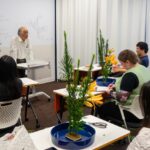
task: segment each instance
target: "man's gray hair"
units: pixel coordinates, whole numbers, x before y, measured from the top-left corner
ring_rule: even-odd
[[[21,30],[27,29],[27,28],[23,26],[19,28],[18,31],[18,35],[21,35],[19,34],[23,31]]]

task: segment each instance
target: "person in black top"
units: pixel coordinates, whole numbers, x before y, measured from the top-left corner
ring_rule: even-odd
[[[148,52],[148,44],[144,42],[138,42],[136,45],[136,51],[139,59],[139,63],[144,66],[147,67],[149,66],[149,58],[147,54]],[[111,76],[115,77],[119,77],[123,75],[124,72],[126,72],[126,69],[124,68],[119,68],[121,67],[117,65],[112,67],[112,72]]]
[[[149,59],[147,54],[148,52],[148,44],[144,42],[138,42],[136,45],[136,51],[138,56],[140,60],[140,64],[146,67],[150,66],[149,65]]]
[[[132,72],[126,72],[124,76],[122,78],[120,85],[120,89],[119,91],[115,91],[115,86],[114,84],[110,84],[108,87],[109,90],[107,91],[111,96],[113,98],[117,100],[122,103],[126,102],[132,93],[132,91],[136,89],[139,85],[139,80],[136,74]],[[122,120],[121,114],[119,109],[118,105],[115,104],[115,102],[108,102],[104,104],[98,108],[98,113],[100,117],[101,118],[108,121],[111,118],[115,118],[118,120]],[[129,50],[124,50],[119,54],[118,58],[123,66],[128,70],[129,69],[136,67],[138,64],[138,59],[136,55],[133,51]],[[124,114],[127,122],[137,122],[137,123],[141,122],[141,120],[135,116],[135,115],[128,111],[124,110]]]
[[[12,57],[5,55],[0,58],[0,101],[5,101],[14,100],[20,97],[21,97],[22,87],[22,82],[21,80],[17,78],[17,69],[15,60]],[[14,128],[17,124],[13,126],[8,128],[2,129],[0,129],[0,137],[7,133],[8,133],[12,132]]]
[[[17,78],[17,69],[15,60],[12,57],[5,55],[0,58],[0,101],[4,101],[16,99],[20,97],[21,96],[22,86],[22,82],[21,80]]]

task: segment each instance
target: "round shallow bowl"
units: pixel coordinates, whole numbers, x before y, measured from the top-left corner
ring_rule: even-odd
[[[100,86],[108,86],[110,84],[114,84],[116,81],[116,79],[112,78],[107,78],[105,82],[103,78],[97,78],[96,81],[97,85]]]
[[[66,139],[66,135],[68,132],[68,127],[69,123],[62,123],[64,124],[60,124],[52,128],[50,135],[51,134],[53,144],[54,144],[59,147],[66,149],[76,149],[76,150],[84,148],[90,145],[94,142],[95,134],[95,129],[90,126],[91,125],[84,124],[84,130],[78,132],[78,134],[80,134],[82,138],[81,139],[77,141],[73,141],[67,138]]]

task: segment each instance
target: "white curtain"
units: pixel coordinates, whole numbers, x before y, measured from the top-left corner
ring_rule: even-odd
[[[147,0],[147,4],[146,17],[146,23],[145,36],[146,34],[145,39],[149,46],[149,50],[148,54],[150,58],[150,0]]]
[[[98,0],[98,30],[101,29],[104,36],[104,37],[109,39],[109,48],[113,48],[117,51],[115,52],[118,53],[122,50],[127,48],[133,50],[135,50],[137,41],[144,41],[145,39],[145,24],[146,4],[146,0]]]
[[[97,24],[97,0],[57,0],[57,50],[58,58],[57,56],[58,64],[58,74],[59,72],[59,63],[63,56],[64,48],[64,37],[63,35],[64,29],[67,33],[68,45],[70,54],[74,59],[74,64],[76,64],[78,59],[80,59],[81,65],[85,65],[90,63],[91,59],[93,53],[96,53],[96,44]]]
[[[81,65],[89,64],[93,53],[96,53],[97,46],[96,45],[97,42],[96,39],[98,36],[98,31],[101,29],[105,39],[109,39],[109,47],[115,49],[117,54],[122,50],[127,48],[135,51],[136,43],[140,41],[145,41],[146,38],[148,43],[150,43],[150,26],[146,25],[146,20],[148,25],[150,22],[150,0],[57,0],[57,46],[58,56],[57,58],[58,64],[57,68],[59,73],[59,63],[63,55],[64,47],[64,40],[63,33],[65,29],[68,35],[68,45],[71,56],[74,58],[74,63],[76,64],[78,57],[81,61]],[[148,32],[146,37],[145,30]],[[147,19],[145,18],[147,13]]]

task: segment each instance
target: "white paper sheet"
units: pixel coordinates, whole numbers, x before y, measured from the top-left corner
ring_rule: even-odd
[[[104,86],[96,86],[95,89],[96,92],[104,92],[108,90],[108,87]]]
[[[29,135],[29,134],[24,126],[18,126],[20,127],[16,127],[13,131],[12,133],[7,134],[0,138],[0,148],[2,148],[4,150],[37,150],[34,144],[33,144],[32,140]],[[10,137],[10,136],[12,136],[11,140]]]

